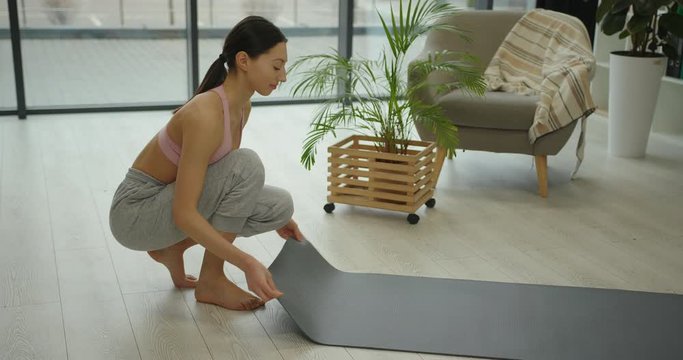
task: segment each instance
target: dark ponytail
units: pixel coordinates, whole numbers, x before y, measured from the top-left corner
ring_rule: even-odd
[[[193,97],[200,93],[201,93],[216,87],[222,83],[225,79],[227,75],[227,71],[224,64],[226,63],[226,57],[221,53],[218,57],[210,66],[201,83],[198,88],[194,91]]]
[[[238,52],[243,51],[247,53],[250,58],[256,58],[265,53],[280,42],[287,42],[287,39],[280,29],[267,19],[259,16],[248,16],[233,27],[225,39],[221,52],[216,60],[212,63],[198,88],[194,92],[193,97],[218,86],[225,81],[228,71],[234,69],[235,65],[235,57]]]
[[[198,94],[206,91],[217,86],[224,81],[227,75],[227,71],[224,66],[225,58],[222,53],[210,66],[202,82],[199,86],[195,91],[192,98]],[[182,106],[173,110],[173,114],[177,113],[182,107]]]

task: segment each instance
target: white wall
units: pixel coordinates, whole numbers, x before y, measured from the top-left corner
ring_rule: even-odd
[[[663,77],[660,88],[658,100],[654,116],[652,131],[655,132],[671,134],[683,134],[683,80],[669,77]],[[591,88],[594,99],[599,109],[604,111],[608,111],[609,76],[609,52],[617,50],[623,50],[626,44],[626,40],[620,40],[616,35],[609,37],[600,32],[598,27],[596,30],[596,37],[594,50],[598,64],[596,74],[593,80]]]

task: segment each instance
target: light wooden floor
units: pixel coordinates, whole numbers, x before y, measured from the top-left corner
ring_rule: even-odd
[[[683,294],[683,137],[652,135],[646,159],[637,160],[614,158],[606,154],[606,119],[594,115],[589,122],[586,158],[578,179],[569,181],[577,133],[559,155],[549,160],[549,197],[545,200],[536,195],[535,171],[530,156],[465,152],[445,164],[438,187],[436,208],[419,210],[420,224],[408,225],[404,214],[339,205],[333,215],[324,214],[326,177],[324,157],[310,173],[298,164],[300,145],[314,106],[255,107],[242,144],[259,152],[267,169],[267,182],[290,189],[296,204],[295,216],[308,239],[340,270],[514,282],[614,288]],[[28,121],[0,117],[0,359],[440,359],[446,357],[315,345],[303,336],[275,300],[256,312],[239,313],[196,303],[191,291],[174,290],[165,269],[141,253],[127,250],[114,241],[108,229],[108,208],[112,194],[139,149],[168,120],[169,112],[31,116]],[[237,241],[237,245],[269,265],[283,244],[273,232]],[[196,274],[201,260],[201,248],[195,247],[185,256],[189,271]],[[225,266],[230,277],[244,286],[244,276],[232,266]]]

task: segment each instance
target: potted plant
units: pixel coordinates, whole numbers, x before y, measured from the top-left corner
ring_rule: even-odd
[[[626,157],[640,157],[644,156],[651,127],[661,80],[666,71],[667,57],[676,58],[675,37],[683,37],[683,16],[678,11],[683,5],[683,0],[603,0],[597,10],[596,18],[600,23],[601,31],[607,35],[619,34],[620,39],[630,38],[630,50],[615,51],[610,54],[609,99],[608,147],[611,154]]]
[[[403,67],[409,49],[419,37],[434,29],[450,30],[462,36],[455,27],[437,22],[441,18],[459,10],[444,0],[400,0],[397,12],[392,5],[388,20],[378,13],[388,45],[381,50],[378,59],[346,58],[335,52],[304,56],[294,63],[290,72],[299,71],[299,79],[292,89],[293,96],[323,97],[336,93],[340,86],[345,90],[323,103],[315,114],[303,146],[301,161],[308,170],[315,163],[316,147],[327,135],[337,136],[335,131],[345,129],[357,133],[329,147],[329,195],[325,210],[329,213],[333,211],[335,202],[408,212],[408,221],[415,224],[420,218],[413,212],[422,205],[434,206],[433,192],[444,157],[453,154],[457,145],[457,129],[436,105],[426,105],[411,95],[427,86],[425,82],[408,86],[406,71]],[[441,52],[433,54],[428,59],[412,63],[409,70],[427,74],[433,71],[453,72],[457,80],[440,86],[437,91],[445,92],[457,86],[473,94],[483,94],[486,85],[473,57],[461,53]],[[433,130],[436,135],[435,143],[411,140],[415,122]]]

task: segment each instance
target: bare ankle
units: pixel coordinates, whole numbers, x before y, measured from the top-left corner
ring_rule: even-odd
[[[228,309],[237,310],[251,310],[264,305],[260,299],[242,289],[225,278],[221,282],[211,283],[205,279],[204,286],[199,283],[195,290],[195,299],[199,302],[217,305]]]
[[[197,244],[196,242],[189,238],[187,238],[171,246],[170,248],[172,248],[175,250],[181,251],[183,252],[189,248]]]
[[[165,249],[158,249],[160,250],[155,250],[147,251],[148,255],[153,259],[158,262],[160,262],[163,255]]]
[[[218,283],[231,282],[224,273],[204,273],[200,272],[198,281],[198,285],[204,285],[211,286],[214,284]]]

